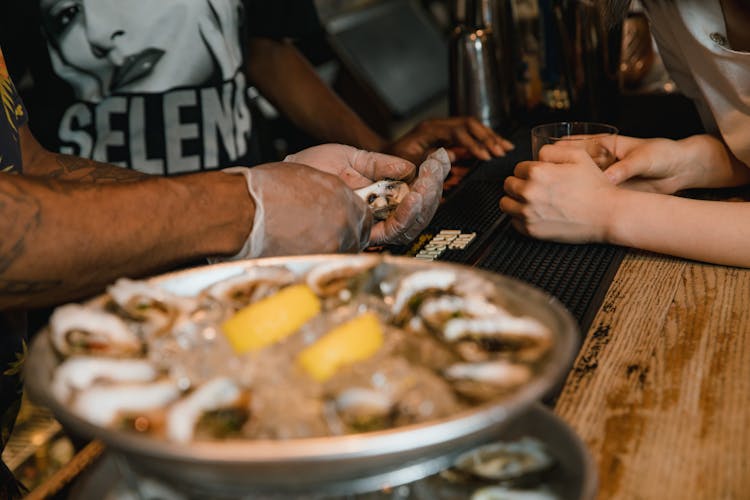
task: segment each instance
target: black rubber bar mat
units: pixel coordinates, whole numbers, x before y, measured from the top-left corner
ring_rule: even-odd
[[[521,138],[514,138],[518,148],[506,158],[478,164],[466,176],[449,194],[426,229],[411,247],[396,249],[393,253],[416,255],[442,230],[457,230],[465,234],[476,233],[474,239],[466,248],[458,250],[446,249],[435,260],[462,263],[509,275],[536,286],[559,299],[569,310],[578,322],[583,334],[587,331],[625,254],[625,248],[608,245],[574,245],[540,241],[521,235],[511,226],[509,218],[499,210],[499,200],[503,193],[502,180],[512,172],[513,166],[521,159],[528,156],[528,143]]]

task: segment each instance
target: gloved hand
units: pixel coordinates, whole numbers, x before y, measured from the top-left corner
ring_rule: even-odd
[[[447,152],[441,148],[430,155],[420,168],[419,175],[410,187],[411,191],[404,199],[396,210],[385,220],[376,223],[372,228],[370,243],[376,245],[409,243],[426,227],[436,210],[441,198],[443,182],[450,170],[450,161]],[[337,175],[341,179],[352,189],[358,189],[383,179],[394,179],[409,182],[414,178],[415,166],[407,161],[393,156],[361,150],[348,146],[336,144],[328,144],[310,148],[286,157],[284,161],[292,161],[302,163],[323,171]]]
[[[379,180],[386,179],[400,180],[408,182],[414,178],[416,170],[415,165],[406,160],[393,156],[375,152],[371,152],[340,144],[325,144],[306,149],[286,157],[283,161],[308,165],[318,170],[335,175],[347,184],[351,189],[358,189],[369,185]]]
[[[225,260],[232,260],[279,255],[290,255],[320,253],[355,252],[365,248],[368,244],[373,218],[366,203],[336,177],[306,166],[292,163],[279,163],[251,168],[237,167],[225,169],[225,173],[245,175],[249,193],[255,203],[255,212],[253,228],[241,251],[237,254]]]
[[[443,182],[450,172],[451,165],[447,150],[440,148],[429,155],[419,168],[419,174],[416,180],[411,184],[409,193],[402,201],[394,212],[385,220],[375,224],[370,235],[370,244],[374,245],[393,244],[407,244],[416,238],[423,229],[427,226],[437,210],[442,194]]]

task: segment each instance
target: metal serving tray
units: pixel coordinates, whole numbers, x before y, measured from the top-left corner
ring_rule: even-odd
[[[49,408],[71,434],[87,438],[100,438],[112,450],[124,456],[131,466],[174,484],[181,484],[193,491],[224,494],[243,494],[262,491],[313,492],[344,494],[371,491],[417,480],[447,467],[459,453],[501,436],[504,424],[538,400],[564,377],[570,367],[579,337],[576,323],[567,311],[556,299],[529,285],[505,276],[460,265],[435,262],[421,262],[411,258],[384,256],[384,261],[406,272],[421,269],[453,269],[478,275],[492,282],[512,313],[536,317],[555,333],[554,347],[540,371],[530,382],[502,399],[479,406],[444,419],[382,431],[342,436],[286,440],[241,440],[178,444],[94,425],[82,419],[53,397],[50,390],[52,375],[60,360],[50,344],[47,329],[41,331],[33,341],[26,365],[27,390],[33,400]],[[193,295],[208,285],[238,273],[250,266],[286,266],[299,273],[315,264],[353,256],[319,255],[314,256],[275,258],[217,264],[180,271],[153,278],[155,282],[169,290],[184,295]]]

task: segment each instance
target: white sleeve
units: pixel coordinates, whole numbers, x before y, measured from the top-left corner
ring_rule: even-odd
[[[691,99],[695,105],[705,128],[708,133],[718,134],[719,130],[710,108],[701,91],[684,56],[678,36],[674,33],[673,26],[675,16],[680,16],[672,2],[665,2],[643,1],[644,7],[650,22],[650,28],[657,45],[660,56],[668,73],[675,83],[679,92]]]

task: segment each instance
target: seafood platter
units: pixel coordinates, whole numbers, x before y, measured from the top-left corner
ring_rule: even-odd
[[[463,454],[500,436],[505,425],[553,388],[568,371],[578,340],[578,329],[570,314],[553,298],[528,285],[500,275],[459,265],[372,254],[289,257],[222,263],[175,272],[147,280],[119,279],[102,295],[81,304],[68,304],[55,309],[48,326],[34,338],[26,366],[28,393],[34,401],[50,408],[61,423],[73,434],[102,440],[133,468],[192,490],[216,494],[238,494],[250,491],[315,491],[340,494],[358,493],[411,482],[445,469]]]

